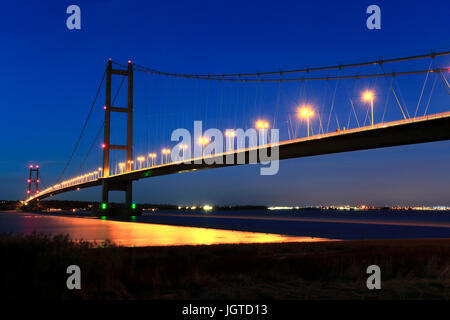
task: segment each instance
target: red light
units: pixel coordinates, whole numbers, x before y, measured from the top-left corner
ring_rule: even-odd
[[[41,181],[39,180],[35,181],[38,183]]]
[[[39,165],[36,165],[36,168],[39,168]]]
[[[33,168],[33,165],[30,165],[29,168]]]
[[[128,63],[131,64],[131,60],[128,60]]]
[[[30,190],[27,190],[27,194],[30,194]]]
[[[108,108],[105,106],[102,108],[105,110]]]
[[[39,190],[36,190],[36,193],[39,193]]]
[[[101,146],[102,148],[106,148],[106,144],[102,144]]]
[[[31,181],[30,179],[27,180],[29,184]]]

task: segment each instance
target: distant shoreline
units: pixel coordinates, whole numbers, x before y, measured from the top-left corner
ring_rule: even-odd
[[[143,203],[136,204],[145,211],[187,210],[202,210],[207,207],[212,211],[257,211],[280,212],[300,212],[304,211],[341,212],[350,212],[369,211],[373,212],[380,211],[389,211],[394,213],[399,211],[424,212],[437,212],[450,213],[450,207],[444,206],[419,206],[409,207],[397,206],[393,207],[385,206],[378,206],[374,207],[359,205],[361,206],[339,205],[307,206],[280,206],[250,205],[223,205],[215,206],[210,204],[194,205],[153,204]],[[44,200],[39,202],[39,211],[70,211],[74,210],[76,212],[91,211],[93,207],[100,207],[100,202],[61,200]],[[13,210],[26,210],[24,211],[37,210],[23,205],[20,201],[0,200],[0,211]],[[120,204],[112,202],[110,205],[120,205]]]

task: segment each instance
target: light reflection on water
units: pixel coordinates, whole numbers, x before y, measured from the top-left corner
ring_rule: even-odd
[[[154,246],[187,245],[220,244],[247,243],[288,242],[313,242],[329,240],[323,238],[301,237],[272,234],[224,230],[204,228],[172,226],[155,224],[116,221],[88,218],[82,218],[51,216],[37,214],[19,213],[0,213],[0,232],[9,232],[29,234],[34,231],[55,234],[68,234],[72,239],[79,240],[94,241],[100,243],[108,239],[114,243],[125,246]]]

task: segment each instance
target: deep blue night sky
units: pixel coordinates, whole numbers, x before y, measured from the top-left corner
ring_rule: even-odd
[[[449,1],[136,1],[32,1],[3,3],[0,14],[2,76],[0,82],[2,117],[1,126],[0,199],[24,199],[29,163],[40,163],[44,185],[54,183],[68,159],[85,119],[108,58],[126,64],[127,60],[164,71],[202,73],[259,71],[370,60],[382,56],[386,58],[449,49],[450,42]],[[259,166],[236,167],[147,179],[134,184],[134,197],[137,202],[188,204],[297,204],[450,205],[450,142],[442,142],[283,161],[276,176],[259,176]],[[280,131],[286,135],[287,131],[283,124],[287,114],[294,111],[299,98],[292,93],[298,92],[300,84],[287,85],[279,89],[278,84],[264,87],[263,99],[256,108],[252,100],[258,86],[244,88],[218,83],[192,83],[137,74],[135,99],[136,155],[170,144],[170,131],[181,126],[192,127],[192,120],[206,120],[208,126],[224,129],[227,125],[250,126],[257,117],[273,118],[273,107],[278,93]],[[76,170],[101,124],[104,97],[103,90],[80,148],[68,173]],[[380,121],[387,96],[386,83],[380,79],[376,82],[342,83],[341,92],[348,91],[353,98],[368,85],[378,92],[375,117]],[[425,74],[397,83],[410,112],[414,111]],[[428,113],[450,111],[448,95],[438,80]],[[367,5],[379,4],[382,16],[382,30],[367,30],[365,21]],[[321,91],[331,97],[335,82],[312,85],[302,97],[319,105]],[[74,3],[81,7],[81,30],[67,30],[66,25],[66,7]],[[100,188],[57,196],[57,199],[100,200]],[[223,101],[225,109],[236,94],[235,106],[239,112],[232,120],[219,104]],[[391,100],[385,121],[400,119],[395,103]],[[96,146],[87,169],[96,169],[98,150]],[[449,57],[438,60],[440,67],[449,67]],[[362,122],[367,109],[358,101]],[[336,105],[349,101],[343,96],[337,98]],[[429,60],[413,67],[428,68]],[[426,90],[422,109],[428,98],[430,84]],[[347,123],[348,108],[340,115]],[[332,103],[324,98],[324,111]]]

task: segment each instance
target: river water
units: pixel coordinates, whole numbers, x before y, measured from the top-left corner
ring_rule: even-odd
[[[450,211],[416,211],[400,210],[392,211],[388,210],[352,211],[299,210],[257,211],[248,210],[236,211],[215,211],[208,213],[202,211],[175,210],[171,211],[151,212],[135,219],[141,222],[213,228],[231,230],[268,233],[280,234],[292,236],[311,237],[348,240],[353,239],[389,239],[450,238]]]
[[[251,243],[284,242],[297,242],[320,241],[327,240],[310,237],[289,236],[276,234],[223,230],[210,228],[175,226],[131,221],[117,221],[87,217],[61,216],[54,216],[46,214],[41,214],[17,212],[0,212],[0,232],[10,232],[14,234],[29,234],[36,232],[51,234],[68,234],[73,240],[86,240],[100,244],[107,239],[119,245],[128,246],[155,246],[188,245]]]
[[[450,238],[450,212],[370,211],[347,212],[307,211],[218,211],[209,212],[185,210],[145,212],[143,216],[130,218],[130,221],[115,221],[106,219],[75,216],[61,213],[56,215],[16,212],[0,212],[0,232],[10,232],[16,234],[29,234],[33,231],[54,234],[67,234],[73,239],[101,242],[107,239],[120,245],[131,246],[198,245],[202,244],[239,243],[292,242],[358,239],[389,239]]]

